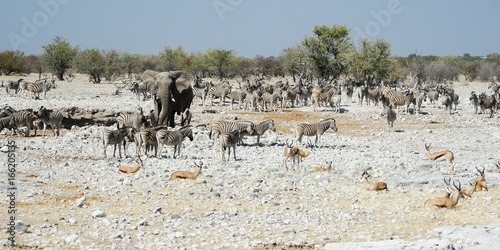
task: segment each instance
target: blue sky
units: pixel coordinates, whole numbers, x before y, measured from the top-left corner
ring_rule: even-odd
[[[386,39],[392,44],[392,54],[405,56],[415,51],[423,55],[462,55],[466,53],[481,56],[493,52],[500,52],[500,1],[494,0],[475,1],[457,0],[426,1],[422,0],[357,0],[346,1],[328,0],[301,1],[297,0],[188,0],[143,1],[119,0],[100,1],[94,0],[15,0],[1,0],[0,5],[0,50],[19,50],[29,54],[40,54],[43,50],[41,46],[52,42],[54,36],[60,36],[81,48],[115,49],[134,53],[157,54],[166,46],[175,47],[180,45],[188,52],[203,52],[210,48],[233,49],[237,55],[247,57],[280,55],[283,49],[297,45],[306,36],[310,35],[314,25],[324,24],[328,25],[341,24],[347,26],[353,38]]]

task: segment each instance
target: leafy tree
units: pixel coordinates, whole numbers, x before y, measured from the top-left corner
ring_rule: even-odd
[[[140,72],[142,72],[146,70],[152,70],[161,71],[160,62],[159,56],[153,55],[140,55],[139,57],[138,68]]]
[[[175,48],[171,48],[167,46],[166,46],[164,50],[159,53],[160,65],[160,71],[185,70],[182,67],[182,62],[187,58],[187,54],[183,49],[181,46],[179,46]]]
[[[348,29],[343,25],[335,25],[331,27],[324,25],[317,25],[319,26],[314,26],[313,31],[314,36],[304,38],[301,44],[304,48],[306,55],[315,68],[318,77],[326,81],[336,79],[344,72],[345,68],[344,64],[341,58],[342,54],[347,52],[347,51],[351,45]]]
[[[78,46],[72,47],[66,40],[58,36],[54,38],[53,43],[42,46],[45,52],[41,55],[44,62],[48,69],[55,73],[59,80],[64,80],[64,75],[65,71],[71,67],[72,61],[74,57],[78,51]]]
[[[276,76],[283,75],[283,62],[282,58],[272,56],[268,57],[266,57],[258,55],[255,59],[255,65],[258,72],[264,76]]]
[[[478,74],[480,66],[480,62],[476,61],[470,61],[465,63],[461,69],[462,74],[465,76],[466,80],[470,81],[474,81],[478,76]]]
[[[233,51],[231,50],[214,49],[210,49],[206,52],[205,56],[207,64],[209,70],[217,75],[221,79],[228,76],[232,67],[236,64],[236,58]]]
[[[140,55],[128,53],[129,52],[124,52],[120,54],[120,67],[124,69],[127,73],[127,77],[130,78],[132,73],[134,72],[138,73],[138,68],[140,59]]]
[[[8,50],[0,52],[0,73],[2,74],[9,75],[13,73],[21,73],[25,71],[25,62],[24,53],[19,51],[11,51]]]
[[[73,61],[74,67],[81,73],[85,73],[90,75],[90,79],[95,83],[101,83],[101,77],[104,71],[106,63],[103,55],[100,50],[93,48],[95,49],[87,49],[78,53],[75,57]]]
[[[367,39],[363,39],[359,41],[359,46],[353,48],[348,52],[344,54],[345,62],[348,71],[355,79],[364,79],[371,83],[375,80],[381,80],[390,77],[394,69],[390,57],[390,43],[381,39],[377,39],[376,41],[372,42]]]
[[[193,53],[191,54],[183,61],[182,66],[187,72],[189,72],[194,76],[198,78],[203,78],[207,75],[208,71],[208,67],[206,59],[206,55],[203,53],[199,52],[197,53]]]
[[[242,57],[240,57],[236,59],[235,67],[234,65],[233,69],[233,73],[235,76],[239,76],[242,78],[242,82],[246,82],[250,75],[254,74],[254,70],[255,66],[254,60]]]
[[[303,48],[299,46],[291,47],[283,50],[283,52],[281,55],[283,62],[283,71],[288,74],[292,76],[295,83],[296,75],[305,76],[307,68],[307,62],[305,52]]]
[[[120,64],[120,55],[117,50],[113,49],[109,49],[111,50],[104,51],[101,53],[103,54],[105,63],[104,68],[102,75],[105,79],[111,80],[112,76],[115,75],[120,75],[124,72],[122,72],[122,68]]]

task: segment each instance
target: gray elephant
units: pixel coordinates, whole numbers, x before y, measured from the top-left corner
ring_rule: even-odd
[[[190,108],[194,96],[192,86],[192,80],[187,73],[180,71],[159,72],[150,70],[146,70],[141,76],[142,81],[149,81],[154,80],[154,84],[150,90],[153,97],[154,104],[155,116],[158,125],[166,125],[171,127],[175,127],[174,114],[183,115],[186,110]],[[184,121],[186,119],[180,119]]]

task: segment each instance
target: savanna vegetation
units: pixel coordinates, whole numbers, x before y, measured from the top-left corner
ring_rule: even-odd
[[[197,77],[238,78],[245,82],[250,76],[267,77],[277,77],[290,76],[295,81],[315,81],[332,82],[341,78],[348,78],[373,82],[385,79],[390,81],[411,78],[418,81],[437,82],[453,81],[464,75],[466,80],[495,81],[500,78],[500,53],[492,53],[482,56],[475,56],[465,53],[461,56],[445,56],[423,55],[415,51],[406,56],[396,56],[391,54],[391,45],[388,41],[380,39],[374,40],[363,39],[358,41],[352,41],[347,27],[343,25],[318,25],[313,27],[312,34],[297,42],[296,46],[284,49],[280,55],[272,56],[257,55],[253,58],[246,58],[237,55],[237,51],[213,48],[203,52],[187,52],[181,46],[173,47],[167,46],[155,55],[140,54],[112,49],[108,50],[93,48],[82,49],[77,45],[72,45],[65,38],[55,37],[52,43],[42,46],[44,52],[40,55],[26,55],[21,51],[4,50],[0,52],[0,74],[4,75],[36,73],[41,77],[44,72],[51,73],[61,81],[77,73],[88,74],[90,82],[99,83],[104,79],[109,80],[116,76],[129,78],[148,69],[163,71],[180,69],[188,72]]]

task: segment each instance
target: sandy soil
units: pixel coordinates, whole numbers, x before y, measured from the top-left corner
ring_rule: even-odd
[[[25,137],[0,135],[2,148],[10,139],[16,142],[16,184],[19,191],[16,201],[17,219],[31,226],[15,235],[19,248],[90,249],[126,248],[235,249],[339,248],[414,249],[446,248],[452,245],[458,249],[485,249],[500,242],[498,210],[500,206],[498,189],[499,175],[494,163],[500,159],[500,121],[497,114],[494,118],[475,114],[468,100],[470,91],[487,92],[487,83],[455,83],[461,101],[452,115],[433,104],[425,103],[420,114],[412,115],[400,111],[394,126],[395,131],[389,133],[386,120],[380,116],[381,106],[360,106],[355,98],[350,100],[343,96],[342,113],[333,113],[327,107],[313,113],[311,106],[292,109],[277,109],[272,112],[254,112],[230,110],[228,106],[203,107],[197,98],[192,106],[195,137],[193,142],[185,141],[180,157],[172,159],[172,147],[164,147],[161,159],[147,158],[137,174],[126,175],[115,172],[120,164],[134,165],[133,157],[118,159],[111,157],[104,159],[101,136],[102,126],[75,127],[64,131],[60,137]],[[0,91],[0,105],[11,105],[16,109],[45,107],[55,109],[71,106],[113,109],[118,111],[148,110],[152,109],[152,101],[139,101],[126,90],[120,95],[113,95],[115,88],[112,84],[88,84],[81,78],[70,83],[57,81],[57,88],[47,93],[47,99],[34,100],[21,94],[17,96]],[[333,160],[333,168],[330,172],[286,171],[280,167],[285,140],[294,138],[293,127],[300,122],[314,122],[332,117],[337,120],[338,132],[328,131],[308,158],[304,159],[303,166],[320,165],[329,160]],[[476,177],[476,167],[485,167],[489,192],[476,192],[471,198],[460,200],[455,209],[425,209],[422,204],[444,188],[443,177],[449,176],[446,161],[438,161],[436,167],[425,157],[424,143],[431,143],[434,151],[449,149],[455,152],[456,173],[452,178],[461,182],[464,188]],[[234,118],[257,122],[274,118],[277,132],[268,132],[261,138],[262,146],[255,145],[256,137],[245,138],[246,145],[236,147],[237,160],[221,161],[219,144],[208,138],[208,125],[214,121]],[[168,178],[174,170],[194,170],[193,161],[203,161],[205,166],[197,180],[172,181]],[[389,191],[368,192],[358,180],[366,168],[372,176],[370,180],[387,182]],[[8,199],[5,195],[0,205],[3,214],[7,214]],[[3,169],[0,185],[7,189],[7,172]],[[8,234],[4,226],[1,245],[5,245]],[[7,157],[4,153],[0,163],[6,165]],[[8,217],[2,217],[2,225],[8,223]],[[96,217],[100,211],[105,212],[105,217]],[[130,146],[129,155],[136,149]],[[205,111],[216,110],[216,115]],[[108,148],[108,157],[113,149]]]

